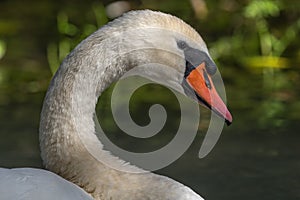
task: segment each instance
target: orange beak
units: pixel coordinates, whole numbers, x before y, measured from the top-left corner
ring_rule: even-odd
[[[229,126],[232,122],[232,118],[231,114],[223,101],[218,94],[214,86],[210,76],[207,73],[205,67],[205,62],[203,62],[197,67],[193,70],[190,73],[186,78],[186,80],[192,89],[194,90],[199,101],[205,105],[221,117],[225,119],[225,121]]]

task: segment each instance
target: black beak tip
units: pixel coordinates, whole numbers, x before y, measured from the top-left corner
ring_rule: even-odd
[[[225,118],[225,122],[227,126],[229,126],[233,123],[232,122],[226,119]]]

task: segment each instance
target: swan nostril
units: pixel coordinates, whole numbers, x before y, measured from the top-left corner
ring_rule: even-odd
[[[205,80],[205,84],[208,89],[211,89],[212,88],[210,80],[206,71],[203,69],[203,75]]]

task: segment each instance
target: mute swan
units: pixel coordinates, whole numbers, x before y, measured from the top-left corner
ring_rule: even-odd
[[[109,152],[105,150],[95,134],[95,123],[93,119],[96,104],[99,96],[111,83],[119,78],[127,71],[137,66],[149,63],[158,63],[170,66],[173,70],[161,72],[163,73],[151,72],[150,68],[144,72],[163,79],[172,84],[183,93],[190,97],[189,92],[196,94],[196,99],[222,117],[227,123],[231,123],[232,118],[230,113],[216,91],[211,76],[216,72],[216,66],[210,57],[206,46],[200,35],[191,27],[176,17],[159,12],[145,10],[143,11],[132,11],[113,21],[101,28],[79,44],[67,57],[63,62],[52,80],[45,98],[41,114],[40,129],[39,133],[40,139],[41,155],[46,168],[81,187],[96,200],[140,200],[144,199],[167,200],[199,200],[203,198],[188,187],[167,177],[148,172],[140,173],[130,173],[125,170],[135,167],[114,156]],[[86,148],[88,143],[97,153],[99,157],[124,170],[117,170],[101,162]]]

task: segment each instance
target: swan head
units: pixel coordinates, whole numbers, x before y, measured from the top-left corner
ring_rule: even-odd
[[[143,75],[150,79],[168,86],[193,99],[210,109],[226,121],[228,125],[232,123],[232,117],[224,102],[220,97],[216,89],[212,78],[217,71],[217,67],[209,53],[206,44],[198,33],[190,26],[178,18],[164,13],[147,10],[142,11],[132,11],[115,20],[102,29],[101,32],[107,30],[107,38],[111,38],[114,43],[116,44],[112,51],[116,52],[116,49],[123,49],[118,55],[125,58],[126,65],[133,65],[139,75]],[[143,66],[138,69],[136,66]],[[112,42],[109,42],[110,47]]]

